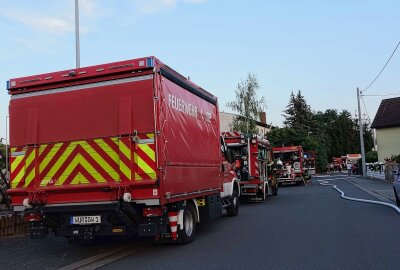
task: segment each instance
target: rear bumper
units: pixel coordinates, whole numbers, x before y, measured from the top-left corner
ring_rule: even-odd
[[[293,179],[291,178],[278,178],[277,181],[279,183],[289,183],[302,182],[303,180],[302,178],[298,177],[297,177]]]
[[[113,185],[107,184],[95,184],[75,186],[52,187],[44,188],[16,188],[8,190],[7,193],[11,196],[13,205],[15,206],[23,204],[24,199],[28,199],[30,204],[37,205],[56,205],[79,204],[95,204],[99,202],[107,202],[120,200],[125,192],[129,192],[134,201],[149,201],[160,200],[158,188],[153,182],[144,183],[138,184],[132,184],[126,185],[117,184]],[[154,192],[155,189],[158,192]]]
[[[152,217],[143,217],[143,209],[148,207],[144,204],[128,203],[120,202],[115,202],[91,204],[55,205],[39,206],[26,210],[25,214],[29,216],[29,213],[35,213],[42,217],[37,220],[29,222],[30,234],[33,239],[45,238],[49,231],[53,233],[57,236],[75,239],[84,239],[88,240],[92,239],[96,236],[106,236],[111,235],[115,236],[122,235],[155,236],[161,233],[167,233],[168,219],[165,212],[164,216]],[[72,219],[76,216],[100,216],[100,222],[96,224],[73,224]]]

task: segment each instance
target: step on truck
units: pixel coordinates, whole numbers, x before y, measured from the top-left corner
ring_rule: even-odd
[[[11,187],[9,191],[14,209],[23,212],[29,224],[31,238],[43,238],[50,233],[73,240],[91,240],[98,236],[111,235],[136,235],[187,244],[192,241],[196,231],[196,223],[211,221],[226,212],[228,216],[237,216],[239,189],[238,182],[232,172],[230,156],[220,134],[217,98],[154,57],[136,59],[8,80],[8,91],[11,96],[9,111],[10,118],[11,170]]]
[[[275,173],[277,176],[279,184],[286,183],[295,183],[298,185],[303,184],[305,185],[303,162],[304,160],[303,154],[303,150],[302,146],[285,146],[281,147],[272,147],[273,158],[277,161],[277,165],[275,168]]]
[[[268,140],[256,134],[245,134],[238,132],[222,132],[225,143],[234,156],[234,172],[239,180],[240,188],[240,200],[244,202],[258,201],[266,201],[268,195],[277,195],[278,189],[276,178],[268,174],[268,166],[271,161],[271,147]]]

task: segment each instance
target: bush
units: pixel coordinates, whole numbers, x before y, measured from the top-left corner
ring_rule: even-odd
[[[378,161],[378,155],[377,151],[369,151],[371,152],[367,152],[366,155],[366,163],[374,163]]]
[[[400,154],[398,155],[392,155],[391,160],[392,161],[396,162],[396,163],[400,164]]]

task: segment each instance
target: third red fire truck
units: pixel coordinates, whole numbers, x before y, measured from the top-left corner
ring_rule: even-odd
[[[278,183],[293,183],[300,184],[305,183],[304,179],[303,156],[303,150],[302,146],[287,146],[285,147],[276,147],[272,148],[273,157],[277,162],[276,174],[278,175]]]

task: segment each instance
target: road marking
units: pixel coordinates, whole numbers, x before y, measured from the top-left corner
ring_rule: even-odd
[[[79,269],[90,270],[97,269],[135,253],[145,249],[151,246],[152,242],[148,241],[149,242],[139,243],[142,244],[138,246],[138,243],[135,243],[115,248],[85,259],[71,264],[57,269],[59,270],[72,270]]]

